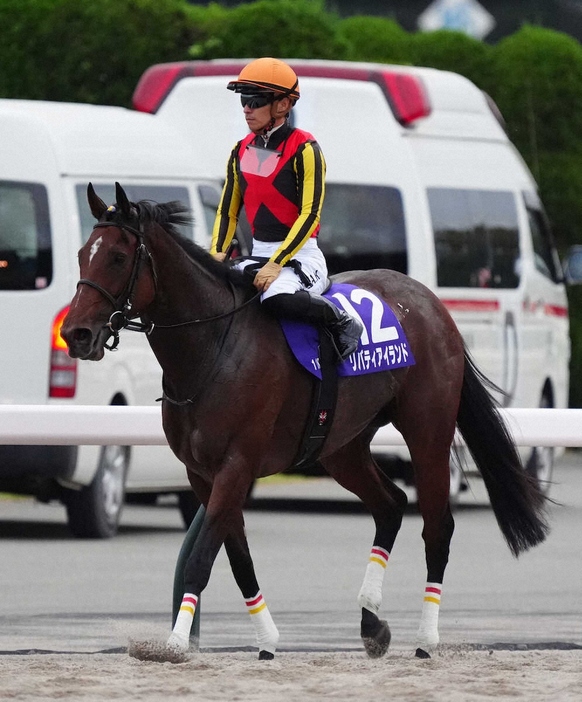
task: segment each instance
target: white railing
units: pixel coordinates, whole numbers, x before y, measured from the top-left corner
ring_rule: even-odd
[[[109,444],[130,445],[164,445],[166,441],[162,428],[160,407],[128,406],[0,405],[0,444],[15,445],[105,445]],[[582,447],[582,409],[535,409],[510,409],[501,411],[519,446],[530,446]],[[392,426],[381,427],[374,439],[372,446],[377,449],[405,444],[402,437]]]

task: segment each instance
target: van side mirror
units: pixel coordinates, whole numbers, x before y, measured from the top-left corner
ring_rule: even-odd
[[[582,245],[577,245],[570,248],[562,264],[566,283],[570,285],[578,285],[582,284]]]

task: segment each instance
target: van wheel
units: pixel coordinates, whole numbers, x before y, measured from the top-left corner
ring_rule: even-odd
[[[526,464],[526,471],[535,478],[543,494],[547,495],[550,489],[554,466],[554,456],[555,452],[554,447],[546,446],[542,447],[533,447]],[[540,402],[540,408],[548,408],[552,407],[552,403],[545,392]]]
[[[188,529],[195,516],[201,504],[192,490],[177,492],[179,509],[186,529]]]
[[[125,495],[125,482],[129,461],[129,447],[119,446],[104,446],[101,451],[99,466],[92,483],[79,491],[69,490],[66,499],[66,504],[69,528],[75,536],[83,538],[112,538],[117,532]]]

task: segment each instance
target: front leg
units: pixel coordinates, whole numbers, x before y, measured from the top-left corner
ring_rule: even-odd
[[[244,467],[231,465],[220,472],[215,478],[201,529],[184,569],[184,596],[171,634],[167,643],[174,650],[184,653],[189,649],[190,633],[199,597],[207,585],[216,556],[232,529],[242,522],[242,511],[248,490],[250,478],[245,479]]]
[[[279,633],[267,606],[258,584],[245,532],[243,516],[241,512],[241,518],[225,541],[225,547],[235,579],[244,598],[246,606],[255,629],[257,643],[259,650],[259,660],[273,660],[279,637]]]

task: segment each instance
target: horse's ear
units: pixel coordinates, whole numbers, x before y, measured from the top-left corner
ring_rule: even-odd
[[[122,213],[126,218],[130,217],[131,213],[131,204],[124,190],[120,184],[117,182],[115,183],[116,199],[116,203]]]
[[[91,212],[96,219],[100,220],[102,216],[107,209],[107,205],[102,199],[98,197],[91,183],[89,183],[87,189],[87,197]]]

